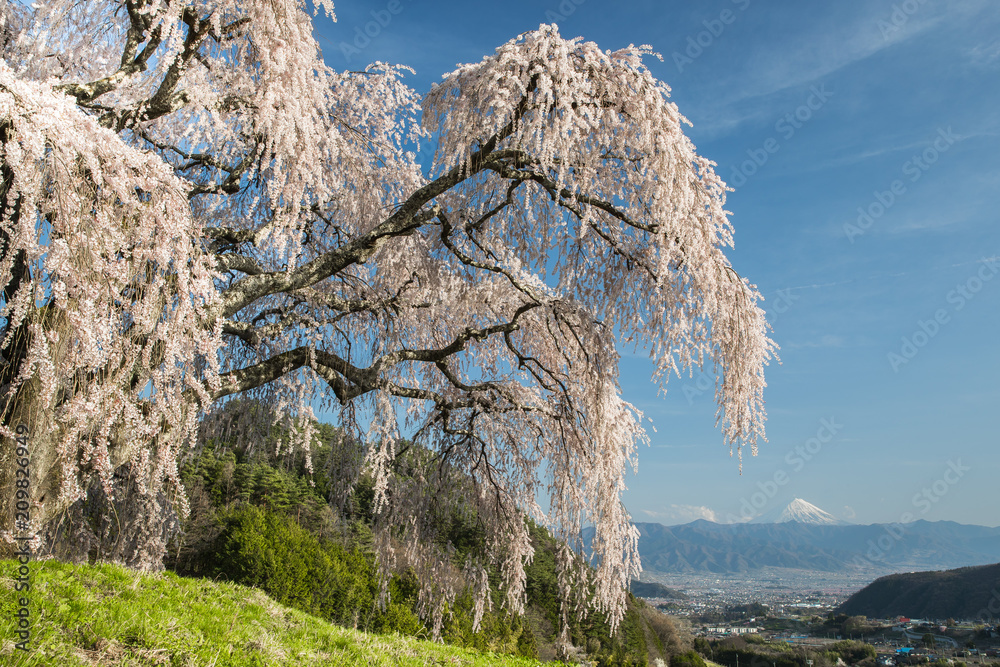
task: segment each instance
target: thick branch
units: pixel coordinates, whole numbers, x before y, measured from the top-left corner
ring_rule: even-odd
[[[152,120],[170,114],[186,105],[191,100],[186,92],[176,90],[181,77],[197,54],[202,42],[211,29],[211,20],[199,18],[193,9],[187,8],[182,14],[182,19],[188,28],[183,48],[168,68],[166,74],[152,97],[130,108],[121,110],[109,110],[101,116],[100,123],[106,127],[112,127],[119,132],[139,122]]]
[[[99,97],[114,90],[129,77],[147,69],[149,59],[161,44],[161,26],[157,26],[149,36],[141,52],[136,53],[148,30],[151,22],[151,16],[141,11],[137,3],[131,1],[126,3],[131,23],[128,31],[119,69],[111,75],[88,83],[59,85],[56,89],[76,98],[79,104],[89,104]]]
[[[512,135],[528,106],[528,98],[538,82],[535,76],[507,125],[480,145],[480,149],[471,155],[467,163],[455,166],[445,174],[418,189],[387,219],[366,234],[301,266],[290,272],[274,272],[245,278],[233,284],[223,293],[218,315],[227,318],[260,298],[271,294],[305,288],[329,277],[352,265],[364,262],[391,238],[409,234],[439,214],[440,208],[435,206],[422,211],[433,199],[483,170],[500,142]]]

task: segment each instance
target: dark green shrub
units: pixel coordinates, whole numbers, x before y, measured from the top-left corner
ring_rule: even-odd
[[[875,648],[869,644],[859,641],[845,640],[828,645],[827,650],[833,652],[849,665],[855,665],[867,659],[874,660],[878,657]]]
[[[536,639],[530,627],[525,624],[522,627],[520,635],[518,637],[516,654],[520,656],[535,659],[539,657]]]
[[[426,630],[413,611],[417,587],[415,580],[396,577],[390,583],[390,603],[383,610],[378,604],[378,583],[371,559],[358,548],[349,549],[337,543],[318,538],[289,517],[264,510],[253,505],[244,505],[228,514],[216,547],[212,570],[214,575],[261,589],[278,602],[303,610],[344,626],[384,633],[395,632],[406,635],[426,635]]]
[[[246,505],[229,513],[216,550],[215,573],[239,583],[259,588],[281,603],[301,609],[344,625],[365,626],[369,624],[375,608],[374,578],[369,563],[358,550],[350,551],[333,542],[323,542],[288,517],[269,512],[253,505]]]
[[[670,667],[707,667],[707,664],[700,654],[693,650],[673,655],[670,660]]]

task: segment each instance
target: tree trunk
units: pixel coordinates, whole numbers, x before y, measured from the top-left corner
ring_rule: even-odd
[[[179,520],[169,496],[162,484],[150,487],[143,478],[146,472],[130,461],[134,449],[128,446],[127,434],[120,434],[110,452],[114,473],[109,484],[110,498],[95,475],[84,483],[85,497],[69,502],[59,497],[68,475],[80,474],[78,452],[66,452],[62,457],[59,449],[63,431],[55,417],[55,405],[41,403],[41,379],[35,374],[7,400],[2,412],[4,425],[22,434],[21,443],[28,451],[28,484],[30,526],[14,521],[18,510],[17,479],[24,479],[15,440],[2,438],[0,461],[0,528],[4,535],[37,536],[38,540],[32,551],[37,555],[49,555],[71,562],[111,561],[146,570],[159,570],[169,542],[179,531]],[[56,364],[65,356],[67,341],[72,340],[60,312],[42,310],[35,320],[42,322],[46,331],[60,330],[59,344],[51,349]],[[13,540],[5,539],[0,544],[0,557],[11,557],[16,547]],[[4,379],[7,388],[18,370],[9,368]]]

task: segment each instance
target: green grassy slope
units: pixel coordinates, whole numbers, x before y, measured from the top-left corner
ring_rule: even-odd
[[[396,665],[529,666],[542,664],[525,658],[487,654],[396,635],[367,634],[333,625],[297,610],[283,607],[253,588],[201,579],[184,579],[171,573],[141,574],[113,565],[79,566],[49,560],[32,563],[29,607],[32,621],[31,649],[27,653],[15,649],[16,597],[25,595],[14,591],[15,561],[0,561],[0,664],[24,666],[137,665],[268,667],[275,665],[364,665],[368,667]]]

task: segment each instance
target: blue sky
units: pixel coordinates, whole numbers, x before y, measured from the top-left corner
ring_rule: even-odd
[[[956,2],[921,0],[833,3],[749,0],[712,0],[700,3],[581,0],[497,3],[380,0],[337,5],[338,22],[317,18],[318,35],[328,64],[338,69],[359,69],[375,59],[414,67],[410,83],[421,93],[458,63],[475,62],[521,32],[555,21],[564,37],[582,36],[606,49],[650,43],[665,61],[648,60],[653,73],[670,85],[699,153],[717,162],[719,175],[736,188],[726,203],[736,230],[732,262],[763,294],[783,363],[768,368],[768,439],[755,458],[745,451],[742,476],[716,428],[710,378],[673,378],[665,398],[648,382],[652,366],[643,352],[625,354],[621,368],[624,396],[645,411],[656,427],[625,501],[635,520],[679,524],[698,518],[737,520],[801,497],[841,518],[859,523],[894,522],[906,517],[1000,526],[1000,461],[997,419],[1000,403],[1000,212],[1000,7],[991,0]],[[383,19],[369,42],[355,39],[369,21]]]

